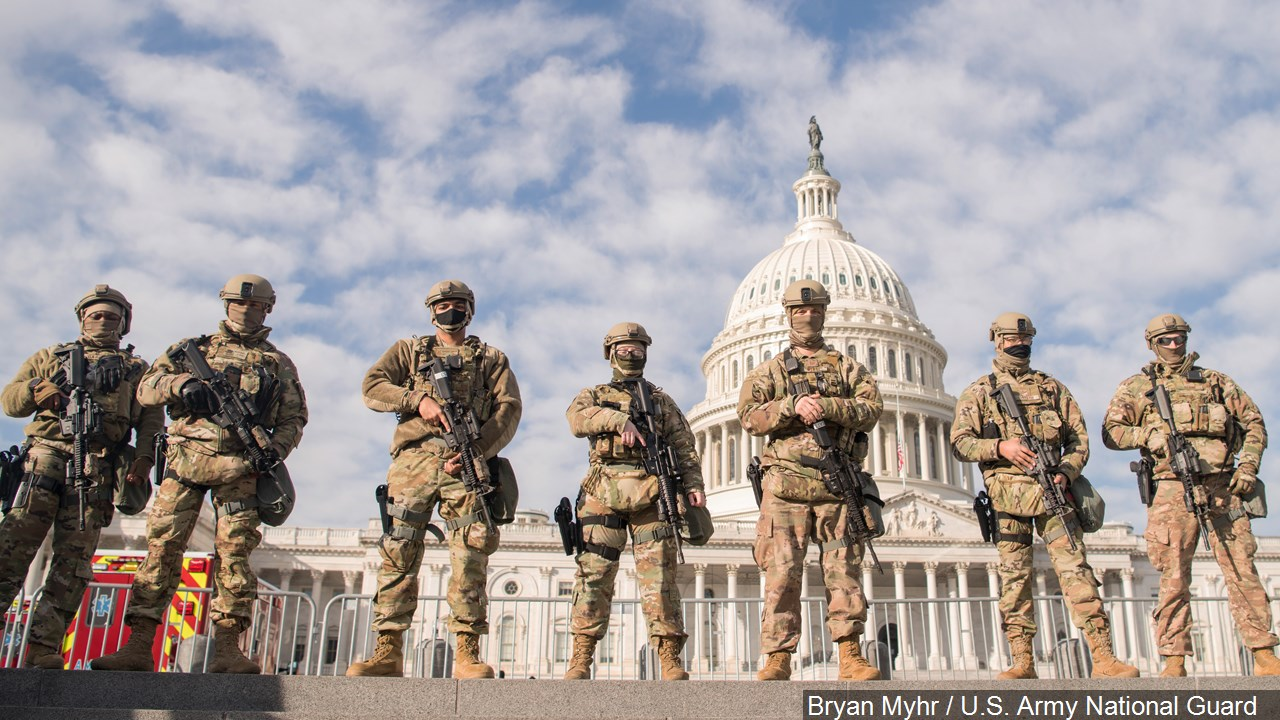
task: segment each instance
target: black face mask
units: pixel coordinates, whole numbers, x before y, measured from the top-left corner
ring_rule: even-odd
[[[435,316],[438,325],[449,330],[453,330],[461,327],[466,320],[466,312],[464,309],[452,308],[438,313]]]
[[[1005,348],[1004,352],[1013,357],[1022,360],[1028,359],[1030,357],[1032,349],[1030,345],[1025,344],[1021,345],[1016,345]]]

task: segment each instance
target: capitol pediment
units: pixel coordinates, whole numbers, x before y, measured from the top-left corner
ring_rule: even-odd
[[[979,540],[981,536],[976,519],[967,509],[930,496],[911,491],[892,497],[886,503],[883,514],[887,538],[917,539],[928,540],[939,538],[948,538],[956,540]]]

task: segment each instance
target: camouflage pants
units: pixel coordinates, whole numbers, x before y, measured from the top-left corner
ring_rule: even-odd
[[[1062,523],[1056,515],[1048,513],[1026,519],[1000,514],[999,528],[1002,539],[998,544],[1001,593],[999,604],[1003,628],[1008,638],[1032,637],[1038,632],[1034,616],[1031,582],[1033,562],[1032,527],[1042,536],[1059,533],[1046,547],[1075,626],[1080,628],[1093,646],[1095,638],[1110,640],[1110,624],[1100,597],[1096,577],[1086,558],[1082,532],[1075,523],[1071,523],[1078,549],[1072,551],[1068,535],[1061,533]],[[1008,538],[1018,537],[1017,542]]]
[[[181,578],[182,560],[203,505],[205,494],[209,492],[215,508],[231,502],[245,501],[256,497],[256,475],[246,475],[220,485],[190,487],[179,482],[171,470],[155,495],[147,523],[148,553],[134,577],[126,622],[132,627],[138,619],[162,623]],[[242,632],[252,621],[253,604],[257,596],[257,579],[249,563],[249,556],[261,541],[260,520],[256,507],[217,516],[214,545],[215,559],[215,592],[211,602],[211,617],[215,624]]]
[[[633,543],[633,554],[642,606],[650,638],[685,638],[679,591],[677,587],[677,564],[675,543],[671,536],[659,539]],[[603,638],[607,632],[619,561],[611,560],[592,551],[578,554],[572,612],[571,629],[572,634]],[[598,524],[583,526],[584,542],[622,550],[626,547],[628,528],[633,536],[667,528],[666,524],[658,520],[658,510],[655,504],[625,517],[627,528],[611,528]],[[618,516],[615,512],[594,497],[584,494],[578,505],[578,517]]]
[[[395,518],[392,525],[421,531],[428,523],[432,512],[438,504],[440,517],[449,521],[476,511],[478,500],[466,490],[462,481],[443,472],[444,459],[439,453],[424,449],[407,449],[395,456],[388,474],[388,495],[396,505],[427,518],[415,523]],[[488,559],[499,545],[499,531],[490,532],[482,521],[448,532],[451,571],[446,597],[450,608],[448,631],[488,634],[486,590]],[[374,602],[373,629],[379,632],[404,631],[410,626],[418,605],[418,577],[426,542],[421,534],[413,540],[387,535],[380,538],[379,549],[382,560]]]
[[[1200,535],[1199,523],[1185,508],[1181,483],[1177,481],[1160,481],[1149,513],[1145,536],[1151,565],[1161,573],[1159,594],[1153,617],[1158,651],[1161,656],[1192,655],[1190,591],[1192,561]],[[1257,547],[1247,515],[1227,522],[1227,513],[1240,508],[1242,502],[1227,489],[1230,473],[1205,477],[1205,484],[1210,496],[1212,538],[1210,544],[1227,589],[1229,607],[1245,645],[1251,649],[1276,646],[1278,640],[1272,629],[1272,615],[1268,597],[1253,560]]]
[[[92,558],[96,549],[102,527],[110,521],[113,509],[108,500],[87,501],[85,530],[79,530],[79,511],[75,493],[65,496],[40,488],[31,488],[25,507],[11,509],[0,521],[0,609],[7,610],[23,586],[26,574],[48,531],[52,528],[52,555],[39,600],[31,615],[29,645],[61,650],[67,627],[82,603],[86,587],[92,579]]]
[[[821,550],[821,546],[844,537],[846,507],[837,501],[808,503],[786,501],[766,492],[763,497],[753,553],[755,560],[765,577],[765,592],[761,624],[761,653],[795,652],[801,633],[801,582],[804,562],[809,542],[818,542],[828,609],[826,621],[831,638],[835,641],[861,638],[869,606],[860,584],[863,549],[861,545]]]

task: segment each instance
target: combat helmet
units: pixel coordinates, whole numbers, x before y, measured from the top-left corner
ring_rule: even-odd
[[[603,341],[603,353],[605,359],[610,359],[611,350],[613,346],[623,342],[637,342],[643,344],[646,348],[652,344],[652,340],[642,325],[632,322],[622,322],[611,327],[606,334]]]
[[[127,335],[131,328],[132,312],[132,306],[122,293],[106,284],[98,284],[92,291],[81,299],[75,306],[76,319],[82,319],[84,309],[97,303],[108,302],[118,306],[122,309],[123,319],[120,331],[121,336]]]
[[[1030,318],[1024,314],[1012,312],[1007,312],[998,316],[989,328],[989,340],[994,341],[1001,336],[1010,334],[1036,336],[1036,330]]]
[[[1154,317],[1148,324],[1144,335],[1149,347],[1157,336],[1173,333],[1189,333],[1191,329],[1188,323],[1178,314],[1166,313]]]
[[[828,306],[831,301],[830,296],[826,288],[816,280],[805,279],[796,281],[787,286],[782,298],[782,306],[787,309],[794,307],[809,305],[817,305]]]
[[[261,276],[253,274],[240,274],[230,278],[219,293],[219,297],[225,303],[231,300],[251,300],[265,303],[268,314],[273,309],[276,299],[276,295],[270,282]]]

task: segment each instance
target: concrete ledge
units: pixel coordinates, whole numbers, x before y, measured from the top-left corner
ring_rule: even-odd
[[[395,717],[452,720],[463,717],[524,719],[549,717],[637,719],[728,718],[758,720],[803,717],[803,695],[808,689],[843,693],[910,694],[925,691],[964,692],[1073,690],[1078,691],[1280,691],[1280,678],[1192,678],[1178,679],[915,682],[894,681],[867,683],[823,682],[776,683],[715,681],[670,683],[630,681],[430,680],[375,678],[207,675],[14,670],[0,670],[0,717],[10,720],[49,720],[83,716],[104,720],[269,720],[281,718],[332,720],[388,714]]]

